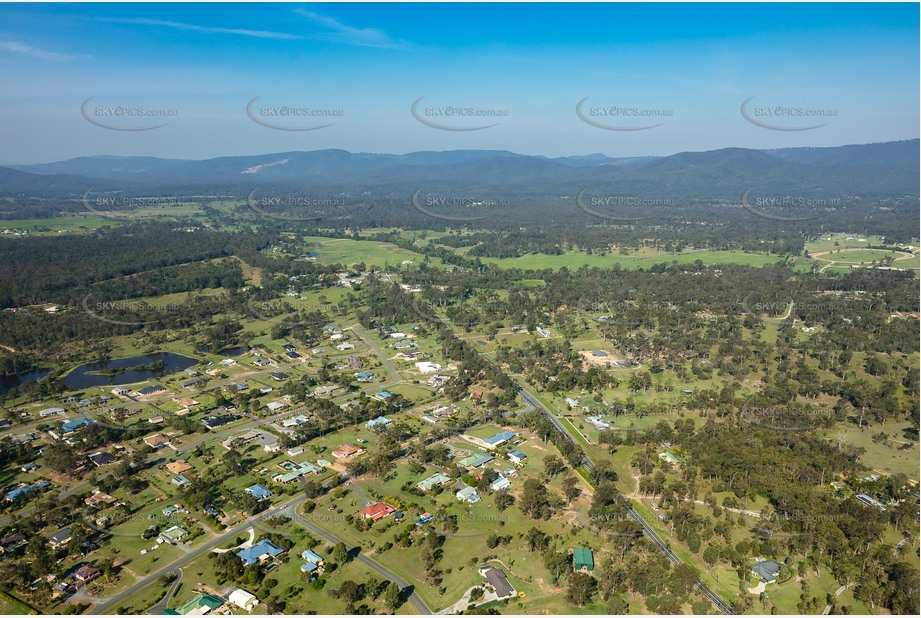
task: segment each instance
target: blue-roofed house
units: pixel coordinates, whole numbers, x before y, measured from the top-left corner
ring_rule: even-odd
[[[521,465],[527,456],[519,451],[513,450],[508,453],[509,458],[513,463],[517,465]]]
[[[514,438],[517,434],[507,431],[503,431],[489,438],[484,439],[485,444],[490,448],[494,448]]]
[[[373,377],[373,372],[363,371],[362,372],[358,372],[354,374],[359,382],[370,382]]]
[[[392,393],[386,391],[382,391],[371,397],[380,401],[384,401],[392,397]]]
[[[274,558],[283,553],[283,550],[268,539],[262,539],[251,547],[243,549],[236,554],[241,560],[244,566],[249,566],[253,564],[261,563]]]
[[[258,500],[266,499],[270,497],[273,493],[272,491],[265,487],[259,484],[255,484],[245,489],[245,492],[249,494]]]
[[[71,433],[82,427],[93,423],[94,421],[88,418],[81,418],[81,419],[70,421],[63,423],[61,428],[63,433],[66,434]]]
[[[23,496],[28,495],[37,490],[41,489],[50,485],[50,483],[46,481],[41,481],[30,485],[23,485],[12,490],[6,494],[6,500],[12,502]]]
[[[384,427],[392,423],[391,419],[381,416],[377,417],[377,418],[370,420],[366,423],[366,428],[372,429],[379,426]]]
[[[323,573],[324,559],[320,556],[309,549],[302,551],[302,559],[306,562],[300,566],[300,570],[313,576],[319,575]]]

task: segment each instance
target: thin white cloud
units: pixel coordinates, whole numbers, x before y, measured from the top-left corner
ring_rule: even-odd
[[[15,41],[0,40],[0,52],[7,52],[29,56],[39,59],[61,61],[74,59],[80,57],[79,55],[60,53],[34,47],[30,45]]]
[[[386,49],[403,49],[409,45],[406,41],[396,40],[380,29],[372,28],[358,28],[346,25],[334,18],[303,9],[295,9],[295,13],[307,18],[330,31],[319,35],[320,38],[336,42],[359,46]]]
[[[170,28],[178,30],[214,34],[224,34],[256,38],[286,40],[300,39],[301,37],[293,34],[271,31],[244,29],[204,26],[164,20],[140,18],[100,18],[100,21],[115,23],[135,24]]]

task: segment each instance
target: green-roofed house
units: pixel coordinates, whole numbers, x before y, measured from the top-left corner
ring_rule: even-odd
[[[224,604],[224,600],[215,596],[201,593],[197,595],[183,605],[176,609],[167,609],[162,613],[165,615],[205,615]]]
[[[573,554],[574,571],[580,571],[589,572],[593,571],[594,567],[593,553],[591,549],[585,548],[575,548]]]
[[[441,486],[451,482],[451,478],[440,472],[437,473],[417,483],[416,487],[425,493],[437,486]]]
[[[458,465],[467,469],[479,467],[493,460],[496,457],[476,452],[461,459],[457,463]]]

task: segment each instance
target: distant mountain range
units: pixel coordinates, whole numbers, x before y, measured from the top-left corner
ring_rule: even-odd
[[[81,157],[54,163],[0,167],[0,194],[73,195],[92,190],[170,193],[223,190],[238,194],[256,187],[295,190],[360,190],[380,194],[413,190],[420,187],[529,195],[570,195],[585,188],[625,195],[679,197],[693,199],[735,197],[748,188],[794,195],[845,195],[869,197],[919,195],[919,139],[839,147],[762,150],[729,148],[703,152],[685,152],[663,157],[612,158],[600,154],[553,158],[487,150],[427,151],[401,155],[356,153],[333,149],[305,152],[290,152],[196,160],[106,156]]]

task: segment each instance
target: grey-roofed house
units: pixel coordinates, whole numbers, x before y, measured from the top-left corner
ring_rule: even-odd
[[[756,564],[752,567],[751,572],[756,575],[765,583],[774,583],[780,572],[781,564],[773,560],[768,560]]]
[[[509,598],[517,595],[517,592],[508,580],[505,574],[502,570],[492,566],[485,566],[478,570],[479,574],[483,577],[487,586],[492,587],[499,600]]]

